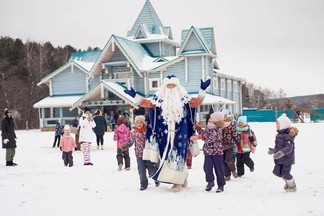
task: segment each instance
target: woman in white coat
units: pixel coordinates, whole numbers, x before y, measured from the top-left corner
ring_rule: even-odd
[[[93,165],[93,163],[91,163],[90,153],[92,141],[94,135],[93,128],[96,127],[96,124],[91,115],[90,110],[88,107],[85,107],[84,110],[84,114],[81,116],[79,124],[80,129],[79,142],[80,142],[83,153],[84,161],[84,165]]]

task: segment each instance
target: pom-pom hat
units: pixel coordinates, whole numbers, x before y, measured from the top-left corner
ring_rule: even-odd
[[[277,120],[277,121],[279,124],[279,130],[290,128],[291,124],[292,124],[291,120],[287,117],[285,113],[281,115]]]

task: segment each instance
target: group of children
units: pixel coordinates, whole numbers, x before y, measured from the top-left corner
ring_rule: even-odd
[[[225,182],[231,179],[231,175],[235,178],[243,176],[245,172],[244,166],[246,165],[252,173],[254,170],[254,163],[250,156],[250,152],[255,153],[257,142],[256,136],[253,131],[247,123],[247,116],[240,116],[235,123],[233,117],[226,117],[223,112],[215,112],[211,114],[205,129],[196,124],[197,135],[190,137],[191,142],[201,138],[204,142],[202,150],[204,153],[204,165],[203,167],[207,184],[205,188],[206,191],[211,191],[215,184],[214,169],[216,176],[217,188],[216,192],[219,193],[224,191]],[[158,165],[142,158],[145,145],[146,122],[144,116],[135,116],[135,127],[132,131],[125,125],[123,117],[121,115],[117,121],[117,127],[114,132],[113,140],[117,142],[117,157],[118,170],[121,171],[125,162],[125,169],[130,171],[130,163],[129,148],[134,145],[138,171],[140,179],[140,190],[145,190],[148,186],[148,177],[151,177],[158,169]],[[298,133],[298,129],[291,126],[291,120],[284,114],[277,119],[276,124],[277,133],[274,148],[269,148],[268,154],[273,156],[275,165],[273,173],[285,181],[284,190],[286,191],[293,192],[297,190],[295,182],[293,177],[290,173],[295,156],[294,151],[294,139]],[[70,126],[66,125],[64,128],[64,133],[60,141],[60,145],[62,152],[62,156],[65,166],[73,167],[73,161],[72,152],[76,145],[70,131]],[[91,119],[87,119],[89,126],[92,129]],[[155,186],[159,186],[159,182],[155,182]],[[149,176],[147,177],[147,172],[148,170]],[[85,161],[85,164],[89,161]]]
[[[216,191],[217,193],[225,191],[224,190],[225,181],[230,180],[231,173],[234,178],[243,176],[245,171],[243,166],[246,165],[252,173],[254,170],[254,163],[250,156],[250,152],[255,153],[257,144],[256,136],[253,131],[247,123],[247,116],[240,116],[237,120],[236,127],[232,117],[225,118],[223,112],[215,112],[211,114],[205,129],[203,129],[197,124],[196,126],[198,134],[189,138],[192,140],[202,139],[204,141],[203,150],[205,156],[204,165],[205,178],[207,182],[206,191],[210,191],[215,185],[214,169],[215,171],[218,187]],[[277,132],[274,148],[269,148],[268,154],[273,155],[275,166],[273,171],[274,175],[282,178],[285,182],[284,190],[290,192],[295,192],[297,188],[293,177],[290,173],[295,156],[294,151],[294,139],[298,133],[298,129],[294,127],[291,127],[291,121],[284,113],[276,120],[276,126]],[[236,169],[235,166],[235,157],[236,159]]]

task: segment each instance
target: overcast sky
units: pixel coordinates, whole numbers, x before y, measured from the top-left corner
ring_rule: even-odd
[[[171,26],[174,39],[180,41],[181,30],[193,27],[214,27],[216,47],[218,57],[217,61],[223,73],[242,78],[258,86],[276,91],[282,87],[289,97],[324,93],[324,0],[201,0],[197,1],[179,0],[150,0],[164,26]],[[0,36],[6,36],[39,42],[50,42],[55,46],[61,46],[70,45],[78,49],[85,49],[89,46],[103,48],[112,34],[125,37],[128,30],[130,30],[141,10],[146,0],[27,0],[0,0]]]

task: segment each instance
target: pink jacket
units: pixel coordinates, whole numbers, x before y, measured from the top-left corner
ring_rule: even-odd
[[[117,148],[121,148],[123,144],[124,144],[129,141],[130,135],[130,131],[126,125],[124,124],[119,125],[116,129],[115,128],[113,140],[116,141],[117,141]]]
[[[62,149],[62,151],[67,152],[73,151],[74,148],[76,148],[76,145],[73,137],[71,136],[69,136],[63,135],[60,141],[60,146]]]

